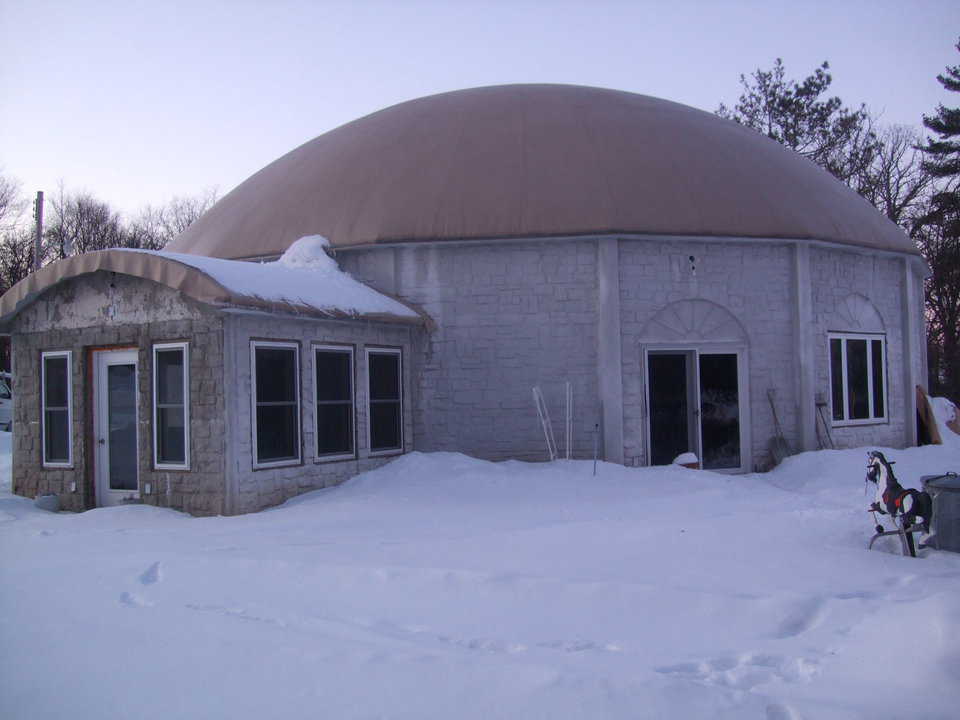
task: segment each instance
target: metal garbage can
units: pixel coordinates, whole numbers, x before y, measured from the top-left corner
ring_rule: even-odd
[[[939,475],[922,476],[921,480],[925,491],[929,493],[933,500],[933,510],[932,529],[933,536],[927,544],[935,549],[960,552],[960,476],[953,472]]]

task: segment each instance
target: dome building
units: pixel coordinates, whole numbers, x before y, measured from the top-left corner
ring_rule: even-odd
[[[926,266],[910,239],[864,200],[820,168],[749,129],[684,105],[627,92],[562,85],[512,85],[456,91],[402,103],[332,130],[278,159],[234,189],[161,253],[107,251],[60,261],[14,287],[0,301],[0,321],[11,328],[19,396],[37,399],[17,406],[14,479],[16,492],[72,492],[78,508],[102,504],[105,468],[124,467],[125,498],[210,514],[248,512],[347,477],[407,450],[451,450],[491,459],[547,459],[544,419],[552,420],[560,456],[594,457],[629,465],[663,465],[690,451],[707,470],[744,472],[769,466],[781,433],[793,451],[828,446],[916,444],[915,391],[925,367],[921,288]],[[110,422],[110,356],[139,392],[124,411],[138,420],[123,461],[83,439]]]

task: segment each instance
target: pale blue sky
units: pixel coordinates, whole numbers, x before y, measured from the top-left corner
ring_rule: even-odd
[[[481,2],[292,2],[181,2],[0,0],[0,169],[22,181],[26,192],[53,191],[61,178],[69,189],[86,189],[126,212],[216,185],[223,194],[264,165],[298,145],[338,125],[403,100],[459,88],[514,82],[557,82],[602,86],[659,96],[711,111],[723,100],[732,105],[739,94],[739,76],[782,56],[792,77],[803,77],[827,59],[835,79],[832,90],[850,105],[864,102],[891,123],[916,124],[940,102],[959,104],[934,79],[947,65],[960,62],[954,46],[960,33],[960,2],[952,1],[849,2],[540,2],[488,0]]]

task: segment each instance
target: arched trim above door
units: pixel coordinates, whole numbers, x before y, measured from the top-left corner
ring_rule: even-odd
[[[676,301],[664,307],[648,321],[640,336],[644,343],[692,341],[699,342],[748,344],[748,336],[740,321],[728,310],[721,305],[701,299]]]

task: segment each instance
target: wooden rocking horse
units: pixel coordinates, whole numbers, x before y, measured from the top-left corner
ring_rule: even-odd
[[[931,496],[927,492],[904,488],[897,480],[892,469],[894,462],[888,461],[881,451],[869,451],[868,456],[866,481],[874,482],[877,486],[875,500],[869,507],[870,512],[890,515],[898,529],[889,532],[878,522],[875,529],[876,533],[870,541],[869,549],[879,537],[896,534],[900,536],[904,554],[916,557],[913,535],[914,532],[930,533],[930,524],[933,512]],[[920,526],[915,524],[918,518],[922,521]]]

